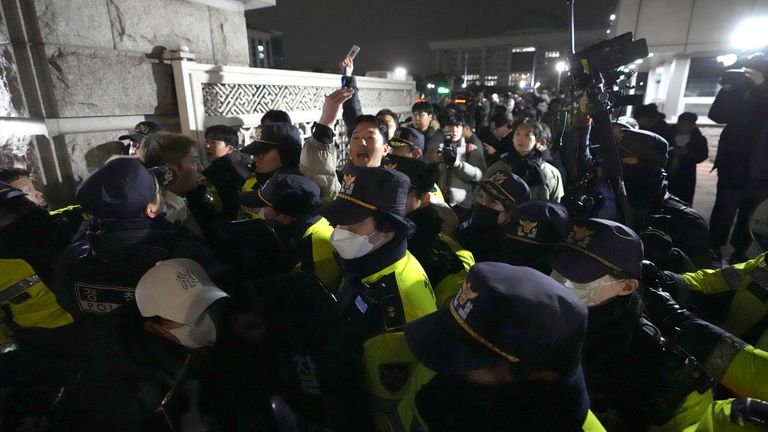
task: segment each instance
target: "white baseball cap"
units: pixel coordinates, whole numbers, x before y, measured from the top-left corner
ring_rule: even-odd
[[[214,284],[200,264],[192,260],[183,258],[176,258],[159,262],[152,268],[145,273],[138,283],[135,293],[135,297],[140,313],[145,317],[159,316],[169,320],[184,324],[188,324],[194,321],[215,301],[228,295]]]

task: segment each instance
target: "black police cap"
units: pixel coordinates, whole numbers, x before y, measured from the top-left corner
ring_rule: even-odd
[[[395,133],[389,142],[389,145],[393,147],[399,147],[407,145],[413,148],[417,148],[422,151],[424,150],[425,146],[424,136],[413,128],[405,126],[396,129]]]
[[[412,225],[405,218],[405,207],[410,181],[406,175],[398,171],[379,168],[348,166],[343,173],[341,189],[335,200],[319,209],[319,213],[331,223],[337,225],[351,225],[362,221],[368,217],[377,214],[385,215],[402,228],[410,229]]]
[[[434,164],[428,164],[421,160],[390,155],[383,162],[384,168],[390,170],[396,170],[405,174],[410,179],[410,186],[420,193],[426,193],[433,189],[438,176],[438,167]]]
[[[571,230],[571,221],[565,207],[557,203],[543,200],[532,200],[516,206],[510,213],[512,218],[505,226],[506,235],[508,239],[536,245],[547,244],[551,245],[563,241]]]
[[[76,194],[76,199],[86,213],[103,218],[116,219],[139,218],[147,205],[156,201],[159,188],[155,177],[141,163],[137,158],[120,157],[110,161],[87,177],[78,188]]]
[[[302,175],[285,171],[277,171],[260,189],[241,193],[241,203],[246,206],[252,208],[271,207],[282,213],[294,216],[299,216],[314,213],[322,204],[319,186],[310,179]]]
[[[501,360],[531,368],[543,368],[560,372],[566,375],[578,368],[582,342],[586,329],[587,308],[582,302],[559,283],[534,269],[495,262],[481,262],[471,268],[461,290],[447,307],[407,324],[405,330],[406,341],[416,358],[430,369],[451,374],[462,374],[475,369],[494,366]]]

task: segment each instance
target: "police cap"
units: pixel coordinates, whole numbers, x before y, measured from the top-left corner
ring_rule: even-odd
[[[241,193],[241,201],[243,205],[252,208],[271,207],[282,213],[294,216],[299,216],[315,212],[322,205],[319,186],[306,176],[285,171],[277,171],[260,189]]]
[[[251,155],[258,155],[263,154],[272,149],[284,150],[300,154],[302,145],[300,134],[298,129],[295,125],[285,122],[265,123],[261,128],[261,133],[259,138],[242,149],[242,152]]]
[[[389,145],[393,147],[401,147],[407,145],[420,150],[423,151],[425,147],[424,137],[421,133],[410,127],[403,126],[396,129],[396,130],[393,136],[389,141]]]
[[[141,142],[147,136],[153,133],[162,131],[164,129],[156,123],[149,121],[143,121],[136,124],[132,132],[128,134],[119,136],[117,140],[130,140],[134,142]]]
[[[472,370],[496,365],[502,359],[526,368],[544,368],[566,374],[578,367],[582,342],[586,328],[587,309],[580,300],[559,283],[534,269],[495,262],[481,262],[471,268],[460,291],[447,307],[407,324],[405,330],[406,341],[417,359],[430,369],[451,374],[462,374]]]
[[[412,224],[405,219],[405,205],[410,184],[408,177],[399,171],[380,168],[349,166],[344,170],[341,189],[335,200],[319,209],[319,213],[331,223],[338,225],[351,225],[362,221],[368,217],[378,213],[386,216],[402,228],[411,230]]]
[[[157,202],[158,184],[154,176],[141,163],[137,158],[120,157],[110,161],[87,177],[78,188],[76,194],[76,200],[88,214],[103,218],[118,219],[138,218],[149,203]]]
[[[531,200],[518,205],[510,213],[512,219],[505,225],[507,238],[516,241],[538,245],[556,244],[564,240],[571,229],[571,222],[567,210],[562,205],[544,200]]]
[[[384,160],[383,167],[389,170],[396,170],[406,175],[410,181],[410,187],[421,193],[429,192],[433,189],[438,176],[438,172],[437,165],[433,164],[428,164],[422,160],[391,155]]]
[[[506,209],[530,200],[531,194],[530,189],[524,180],[510,171],[506,170],[497,170],[491,177],[481,180],[480,184],[480,188],[492,197],[503,204]]]
[[[573,220],[573,227],[564,241],[558,245],[558,250],[553,259],[553,269],[569,280],[579,283],[587,283],[598,279],[608,274],[626,278],[640,279],[642,275],[641,263],[643,259],[643,245],[639,236],[629,228],[616,222],[602,219],[585,219],[579,218]]]
[[[4,203],[5,201],[15,197],[22,196],[27,196],[24,192],[14,187],[7,183],[0,181],[0,203]]]

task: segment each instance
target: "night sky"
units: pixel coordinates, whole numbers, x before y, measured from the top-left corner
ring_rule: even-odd
[[[541,22],[568,30],[568,9],[565,0],[536,0],[527,2],[512,0],[476,0],[466,1],[444,0],[277,0],[277,6],[246,12],[248,27],[282,32],[284,36],[284,69],[306,69],[319,68],[336,71],[338,62],[354,43],[362,48],[356,60],[356,74],[371,70],[391,70],[398,66],[405,66],[411,73],[426,74],[434,72],[434,55],[429,49],[429,41],[498,36],[520,29],[528,23]],[[580,29],[607,28],[608,17],[613,11],[617,0],[577,0],[576,27]]]

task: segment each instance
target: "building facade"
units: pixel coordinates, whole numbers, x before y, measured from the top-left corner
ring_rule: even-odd
[[[461,77],[469,85],[494,86],[535,85],[536,81],[548,87],[555,87],[558,73],[555,66],[560,61],[567,61],[570,53],[570,34],[566,31],[557,31],[542,29],[518,31],[495,37],[431,42],[430,49],[435,53],[435,69],[443,74]],[[600,30],[577,32],[577,49],[585,47],[604,39],[606,34]]]
[[[649,50],[653,55],[638,65],[638,84],[645,92],[645,103],[654,103],[673,121],[681,112],[690,111],[699,114],[702,123],[708,122],[706,115],[719,88],[718,80],[725,67],[717,61],[717,57],[728,54],[748,54],[732,44],[731,35],[740,23],[749,18],[768,16],[768,0],[621,0],[618,5],[617,15],[612,32],[616,34],[631,32],[637,37],[646,38]]]

